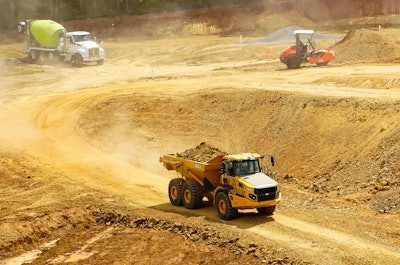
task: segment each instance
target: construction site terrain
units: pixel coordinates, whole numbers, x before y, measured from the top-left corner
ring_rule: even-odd
[[[33,64],[28,62],[21,39],[13,32],[1,37],[0,58],[0,264],[159,264],[400,264],[400,125],[400,41],[399,16],[389,16],[315,22],[296,12],[262,15],[247,10],[239,16],[231,16],[222,26],[210,24],[200,11],[194,19],[173,17],[165,23],[150,24],[158,15],[144,16],[136,32],[128,17],[81,21],[84,30],[103,30],[98,39],[107,55],[103,66],[89,64],[79,68],[65,64]],[[168,182],[177,175],[162,168],[159,157],[165,154],[178,154],[197,146],[203,142],[228,153],[252,152],[275,155],[272,177],[280,184],[282,199],[273,216],[260,216],[253,210],[242,211],[236,220],[221,221],[212,205],[195,210],[172,206],[168,198]],[[315,41],[319,49],[334,49],[337,57],[324,67],[304,64],[300,69],[291,70],[279,61],[280,52],[294,41],[287,40],[247,43],[294,25],[302,27],[331,38]],[[72,21],[66,26],[78,30],[79,23]]]

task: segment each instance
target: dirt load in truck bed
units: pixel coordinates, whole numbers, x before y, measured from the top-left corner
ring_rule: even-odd
[[[203,142],[194,148],[185,150],[184,152],[176,154],[177,157],[181,157],[182,158],[199,162],[206,162],[213,158],[214,157],[220,155],[224,155],[227,153],[219,149],[210,145],[205,142]]]

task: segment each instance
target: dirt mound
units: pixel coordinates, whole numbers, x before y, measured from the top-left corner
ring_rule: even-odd
[[[203,142],[194,148],[186,150],[184,152],[176,154],[176,156],[186,159],[201,162],[206,162],[213,158],[214,157],[220,155],[224,155],[227,153],[223,151],[222,151],[217,148],[210,145],[204,142]]]
[[[352,30],[339,42],[333,46],[333,49],[336,53],[335,62],[341,63],[352,62],[357,62],[380,61],[386,59],[400,56],[400,49],[398,48],[398,44],[395,37],[391,38],[381,32],[367,29],[363,29],[359,30]]]

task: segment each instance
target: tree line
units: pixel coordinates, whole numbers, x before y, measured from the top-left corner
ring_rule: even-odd
[[[109,17],[125,15],[137,15],[165,11],[184,10],[196,8],[204,8],[225,5],[234,5],[252,3],[265,3],[265,6],[275,5],[280,5],[283,10],[296,9],[301,11],[307,18],[318,20],[328,16],[339,18],[395,14],[400,14],[400,0],[330,0],[28,0],[0,0],[0,30],[15,28],[18,21],[23,21],[27,19],[52,19],[58,21],[102,17]]]
[[[22,21],[26,19],[53,19],[57,21],[109,16],[126,15],[136,15],[155,12],[208,7],[219,5],[244,4],[251,2],[261,2],[261,0],[28,0],[0,0],[0,10],[3,10],[0,14],[0,29],[10,29],[15,27],[17,21]]]

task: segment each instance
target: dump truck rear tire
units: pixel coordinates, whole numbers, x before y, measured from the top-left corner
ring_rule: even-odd
[[[202,191],[202,186],[197,182],[193,180],[189,180],[183,184],[182,191],[182,197],[183,205],[188,209],[196,209],[201,207],[202,205],[202,200],[204,196],[203,192]]]
[[[230,220],[235,219],[238,215],[238,210],[232,207],[232,206],[227,194],[224,193],[226,192],[219,192],[216,197],[216,206],[217,212],[220,218],[224,220]]]
[[[182,198],[182,192],[183,188],[182,188],[184,181],[183,179],[179,178],[175,178],[170,181],[168,189],[169,198],[172,205],[179,206],[183,205]]]
[[[274,212],[276,207],[274,206],[270,206],[272,207],[261,208],[257,208],[257,212],[261,215],[273,215]]]

